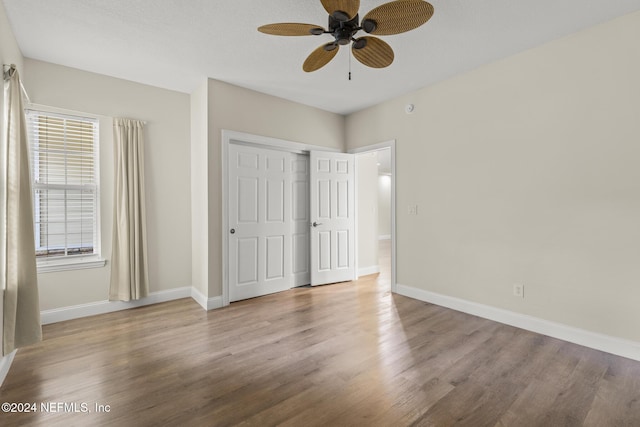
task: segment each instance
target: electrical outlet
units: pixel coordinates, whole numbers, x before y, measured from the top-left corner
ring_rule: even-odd
[[[418,206],[416,205],[409,205],[408,208],[408,214],[411,215],[417,215],[418,213]]]
[[[513,287],[513,295],[517,297],[524,298],[524,285],[522,284],[514,284]]]

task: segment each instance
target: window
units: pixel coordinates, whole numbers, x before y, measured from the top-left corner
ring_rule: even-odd
[[[35,243],[39,271],[55,270],[70,268],[84,268],[96,266],[87,264],[98,259],[100,254],[98,221],[99,195],[97,166],[98,162],[98,119],[93,119],[46,112],[29,110],[27,114],[28,133],[31,145],[31,167],[32,171]]]

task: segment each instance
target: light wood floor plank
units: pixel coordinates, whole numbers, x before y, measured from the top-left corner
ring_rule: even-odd
[[[206,312],[190,299],[44,326],[44,342],[19,351],[0,393],[0,402],[61,402],[111,405],[110,413],[0,413],[1,426],[144,426],[167,425],[194,426],[335,426],[437,426],[458,425],[481,426],[640,426],[640,363],[389,293],[386,272],[353,282],[314,288],[303,288],[233,304],[227,308]]]

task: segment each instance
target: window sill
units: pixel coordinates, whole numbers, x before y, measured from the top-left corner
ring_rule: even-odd
[[[58,272],[62,271],[86,269],[99,268],[106,266],[106,260],[98,257],[91,257],[89,258],[63,259],[55,260],[43,260],[37,262],[37,272],[41,273]]]

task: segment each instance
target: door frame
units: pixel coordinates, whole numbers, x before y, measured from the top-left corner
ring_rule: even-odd
[[[221,168],[222,180],[222,187],[221,191],[222,199],[222,237],[221,241],[222,257],[222,306],[227,306],[230,304],[229,297],[229,281],[228,262],[229,238],[228,234],[229,226],[228,212],[229,204],[229,196],[228,192],[229,178],[229,167],[228,160],[230,144],[246,145],[261,148],[302,154],[306,154],[311,151],[319,151],[342,152],[344,151],[333,148],[301,143],[277,138],[269,137],[247,133],[222,129],[221,134],[222,141],[221,148],[221,156],[222,164]],[[356,246],[356,258],[357,256],[357,244]]]
[[[351,149],[346,153],[355,154],[362,154],[374,152],[389,148],[391,157],[391,245],[391,292],[397,293],[397,286],[396,241],[396,152],[396,139]],[[356,258],[358,251],[358,243],[357,226],[356,229]],[[355,208],[357,216],[358,208],[358,197],[355,198],[356,206]],[[357,173],[355,183],[357,193],[358,183]],[[356,269],[357,267],[357,257],[356,259]]]

